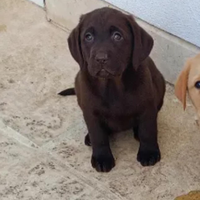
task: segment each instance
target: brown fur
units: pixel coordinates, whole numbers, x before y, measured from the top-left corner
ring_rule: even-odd
[[[156,67],[149,55],[153,46],[153,40],[151,36],[136,23],[132,16],[126,15],[114,9],[108,8],[102,8],[93,11],[82,16],[78,25],[71,33],[68,40],[70,52],[74,58],[80,65],[80,70],[76,76],[75,85],[75,91],[78,99],[78,103],[82,110],[85,121],[89,132],[85,139],[85,143],[92,146],[93,152],[91,161],[93,166],[97,171],[108,172],[114,167],[115,163],[109,144],[109,133],[123,131],[132,128],[140,143],[137,159],[143,166],[153,165],[160,160],[160,152],[157,140],[157,115],[162,106],[165,92],[165,82],[163,77]],[[66,94],[70,92],[66,90]],[[65,95],[65,90],[62,94]]]

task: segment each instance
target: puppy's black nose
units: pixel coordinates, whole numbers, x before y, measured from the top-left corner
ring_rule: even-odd
[[[95,57],[95,59],[98,63],[103,64],[105,64],[108,60],[108,55],[105,53],[98,53]]]

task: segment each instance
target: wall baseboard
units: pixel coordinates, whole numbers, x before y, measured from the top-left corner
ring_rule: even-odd
[[[161,30],[141,20],[136,18],[136,20],[145,30],[151,34],[154,39],[154,47],[151,56],[159,69],[164,76],[167,82],[174,84],[179,73],[182,69],[186,60],[190,57],[196,55],[200,50],[199,48],[179,38]],[[115,7],[103,1],[97,0],[89,1],[91,0],[78,0],[80,1],[72,0],[68,1],[64,0],[47,0],[46,3],[47,19],[57,25],[58,25],[67,31],[71,31],[77,24],[81,15],[90,11],[97,8],[106,6],[111,7]]]
[[[44,1],[42,0],[28,0],[42,7],[44,7]]]

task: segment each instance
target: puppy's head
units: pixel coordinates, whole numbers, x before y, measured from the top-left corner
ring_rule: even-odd
[[[188,92],[190,97],[198,113],[199,116],[200,112],[200,54],[195,57],[188,60],[184,68],[180,74],[175,85],[175,93],[178,99],[182,102],[184,110],[186,107],[186,94],[188,90]]]
[[[140,63],[148,57],[150,53],[153,46],[153,41],[152,37],[143,30],[135,21],[132,16],[126,15],[121,12],[114,9],[108,8],[102,8],[93,11],[87,14],[82,16],[78,25],[71,33],[68,39],[69,48],[71,53],[74,58],[79,64],[82,69],[87,69],[90,75],[97,77],[110,78],[121,75],[128,66],[133,66],[136,70]]]

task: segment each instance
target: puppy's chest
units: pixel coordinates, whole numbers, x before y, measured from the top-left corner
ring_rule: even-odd
[[[121,99],[121,101],[113,101],[112,103],[108,102],[102,102],[101,106],[96,109],[95,112],[95,113],[111,130],[116,131],[121,131],[126,130],[130,128],[135,124],[137,117],[137,103],[132,100],[134,99],[130,98],[128,99],[130,100],[125,99]]]
[[[121,131],[126,130],[132,127],[137,121],[138,113],[140,113],[142,108],[145,103],[144,99],[141,94],[136,91],[134,92],[129,92],[115,93],[113,92],[103,98],[98,99],[96,102],[95,109],[93,110],[95,115],[100,118],[100,120],[104,122],[111,130],[116,131]]]
[[[125,95],[119,96],[107,97],[106,99],[102,99],[99,103],[100,103],[100,105],[95,111],[96,113],[105,118],[112,119],[120,119],[129,118],[135,115],[136,114],[139,107],[139,101],[136,101],[132,95],[128,95],[124,94]]]

